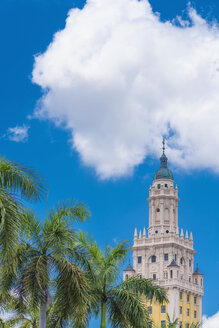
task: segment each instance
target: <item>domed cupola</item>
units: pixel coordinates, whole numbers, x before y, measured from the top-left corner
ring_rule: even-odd
[[[155,180],[162,179],[166,179],[173,180],[173,175],[171,171],[167,168],[167,158],[165,154],[165,141],[163,138],[163,153],[161,157],[160,158],[160,167],[155,174],[154,179]]]

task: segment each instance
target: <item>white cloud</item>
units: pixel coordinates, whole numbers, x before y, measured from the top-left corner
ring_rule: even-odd
[[[29,127],[25,125],[21,125],[23,126],[17,126],[12,128],[8,128],[7,135],[8,139],[12,141],[19,142],[27,142],[28,138],[28,133]]]
[[[44,94],[35,112],[36,116],[53,120],[58,125],[63,124],[72,133],[72,145],[79,153],[84,164],[93,167],[101,178],[117,177],[132,173],[135,166],[143,162],[145,157],[159,155],[162,134],[168,136],[168,156],[173,164],[185,168],[209,168],[219,173],[219,29],[217,25],[209,25],[190,7],[189,12],[191,24],[178,19],[180,27],[169,21],[161,22],[158,15],[154,14],[147,0],[88,0],[83,10],[73,9],[69,12],[65,28],[57,33],[45,53],[36,57],[32,80],[43,88]]]
[[[210,317],[204,316],[203,319],[203,328],[218,328],[219,326],[219,310],[216,314]]]

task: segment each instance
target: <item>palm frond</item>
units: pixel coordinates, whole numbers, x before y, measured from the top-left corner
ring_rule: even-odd
[[[19,293],[25,297],[31,296],[31,301],[33,302],[33,306],[37,306],[41,302],[47,302],[47,294],[46,292],[48,284],[48,260],[46,255],[40,254],[30,259],[30,261],[26,265],[24,269],[20,280],[18,289]]]
[[[76,223],[80,222],[84,222],[91,215],[89,210],[85,204],[71,200],[67,200],[63,201],[59,201],[56,206],[49,211],[48,217],[50,221],[55,223],[58,221],[65,220],[66,224],[72,221]]]
[[[124,328],[127,323],[131,326],[141,328],[145,328],[149,327],[150,320],[144,304],[138,294],[131,292],[126,289],[122,289],[112,288],[109,292],[107,296],[110,303],[112,304],[108,307],[109,311],[109,318],[115,328]]]
[[[20,230],[21,220],[21,206],[16,196],[10,193],[5,189],[0,189],[0,254],[2,263],[8,262],[8,260],[13,258],[16,248],[18,240],[18,234]]]
[[[154,284],[153,284],[152,280],[144,278],[140,278],[136,276],[134,276],[126,280],[121,283],[122,288],[124,288],[127,290],[137,294],[145,296],[147,298],[151,298],[161,303],[168,302],[168,300],[166,296],[165,290],[158,286]]]
[[[27,200],[32,200],[37,201],[45,195],[44,180],[38,172],[33,169],[26,167],[22,164],[10,161],[3,157],[0,157],[0,188],[7,189],[13,193],[20,193],[22,197],[23,197]]]
[[[30,242],[32,246],[36,246],[37,247],[42,248],[42,237],[41,239],[42,231],[42,225],[40,222],[40,220],[37,215],[33,210],[27,209],[23,209],[22,214],[22,218],[21,229],[20,233],[21,241],[25,241],[25,243],[26,243]]]
[[[86,276],[82,270],[78,266],[73,264],[69,261],[67,259],[63,260],[56,259],[54,261],[58,272],[58,276],[56,282],[56,293],[54,301],[53,314],[53,323],[60,320],[64,321],[69,320],[73,315],[76,320],[76,313],[80,313],[78,321],[80,317],[81,322],[86,321],[88,310],[92,296],[90,294],[90,287]]]

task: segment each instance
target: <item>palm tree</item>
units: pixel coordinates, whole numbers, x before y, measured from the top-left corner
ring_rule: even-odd
[[[101,319],[100,328],[106,328],[106,320],[107,318],[112,327],[135,327],[142,328],[149,327],[148,325],[150,320],[148,315],[143,297],[151,297],[155,300],[161,303],[167,300],[164,292],[160,287],[153,285],[152,281],[144,278],[140,278],[136,276],[128,279],[122,282],[118,282],[119,273],[126,257],[129,247],[128,242],[121,242],[114,248],[106,245],[104,252],[97,245],[97,243],[81,232],[79,236],[79,242],[88,252],[92,270],[89,273],[89,277],[92,282],[91,287],[91,292],[94,297],[93,303],[87,312],[91,311],[97,315],[100,313]]]
[[[175,319],[174,317],[172,322],[168,313],[167,315],[167,328],[174,328],[178,327],[178,325],[179,319],[177,318]]]
[[[10,257],[12,258],[16,249],[17,239],[22,218],[20,212],[22,205],[22,200],[33,201],[39,201],[44,195],[45,190],[43,186],[43,179],[35,170],[25,167],[24,165],[12,162],[1,156],[0,161],[0,254],[3,264]]]
[[[199,323],[195,323],[193,322],[190,327],[191,328],[200,328],[201,326],[201,324]]]
[[[90,214],[86,206],[82,203],[68,202],[59,203],[55,208],[51,209],[46,217],[44,224],[42,224],[36,214],[32,211],[27,211],[23,213],[22,233],[20,235],[20,245],[17,249],[16,258],[16,275],[8,274],[7,270],[3,271],[2,284],[2,288],[4,292],[11,290],[19,296],[18,298],[21,305],[30,302],[29,306],[34,309],[39,308],[39,328],[46,328],[46,315],[47,305],[54,299],[57,318],[59,318],[61,306],[60,302],[63,296],[68,302],[71,307],[71,311],[74,311],[78,305],[86,305],[89,301],[88,293],[89,289],[88,281],[83,271],[77,264],[83,259],[83,254],[82,249],[75,244],[75,237],[76,233],[73,229],[73,223],[78,222],[83,222]],[[62,316],[66,321],[70,313],[66,312]],[[62,293],[61,297],[57,294]]]

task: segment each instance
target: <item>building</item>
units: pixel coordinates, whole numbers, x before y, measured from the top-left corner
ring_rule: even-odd
[[[161,325],[165,325],[166,321],[166,314],[168,313],[171,319],[179,318],[179,327],[189,327],[191,323],[201,322],[202,318],[203,277],[198,268],[194,272],[194,254],[196,253],[193,247],[193,236],[191,231],[190,238],[187,230],[184,237],[183,228],[179,235],[178,218],[178,202],[179,202],[177,185],[174,184],[173,173],[167,168],[167,158],[165,154],[165,145],[163,140],[163,153],[160,159],[160,167],[154,177],[153,183],[149,190],[149,222],[148,233],[143,228],[143,232],[135,230],[134,234],[133,257],[133,267],[129,264],[127,268],[123,271],[124,279],[136,275],[151,279],[166,290],[169,301],[169,303],[161,305],[155,302],[148,301],[147,304],[149,313],[154,323]]]

